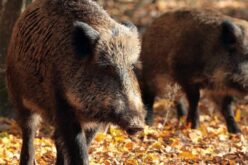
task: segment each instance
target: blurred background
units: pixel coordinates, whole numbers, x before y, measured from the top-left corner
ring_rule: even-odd
[[[220,11],[228,15],[248,20],[248,0],[96,0],[103,8],[107,10],[110,15],[115,19],[119,21],[131,21],[138,27],[141,34],[144,32],[146,27],[152,22],[153,18],[158,17],[162,13],[180,8],[187,7],[210,8],[215,8]],[[33,0],[0,0],[0,116],[6,116],[10,117],[13,116],[13,112],[9,103],[8,104],[8,99],[5,84],[5,59],[7,51],[8,44],[11,34],[12,28],[15,22],[19,15],[27,6]]]

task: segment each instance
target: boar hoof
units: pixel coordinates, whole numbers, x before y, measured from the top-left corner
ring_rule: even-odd
[[[192,121],[193,120],[189,121],[187,119],[187,126],[188,126],[192,129],[197,129],[199,126],[199,121],[198,120]]]
[[[153,125],[153,112],[150,113],[148,112],[145,118],[145,121],[146,125],[151,126]]]
[[[242,133],[239,127],[238,127],[236,123],[232,124],[230,124],[226,127],[229,127],[227,128],[229,133],[238,134],[238,133]]]

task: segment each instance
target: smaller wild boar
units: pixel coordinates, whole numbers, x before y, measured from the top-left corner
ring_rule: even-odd
[[[218,105],[221,112],[225,119],[229,133],[236,133],[241,132],[235,121],[231,105],[233,100],[233,96],[242,96],[246,94],[248,87],[248,23],[242,20],[229,17],[212,10],[183,9],[181,10],[169,12],[156,19],[147,30],[143,37],[141,59],[143,66],[141,82],[142,86],[143,100],[148,109],[146,120],[148,124],[152,124],[152,109],[155,96],[166,94],[167,86],[171,84],[178,84],[186,95],[189,105],[188,110],[187,121],[193,129],[198,127],[199,117],[197,108],[200,97],[200,90],[203,89],[212,96],[214,102]],[[179,112],[182,112],[181,108],[184,107],[178,100],[176,106]]]
[[[23,13],[18,19],[13,30],[7,58],[7,82],[10,98],[17,111],[18,123],[22,130],[22,138],[23,142],[21,152],[20,165],[32,165],[34,162],[34,148],[33,141],[41,119],[53,125],[55,129],[54,135],[57,152],[56,164],[79,165],[88,164],[88,158],[87,147],[94,136],[100,124],[111,123],[119,126],[130,134],[133,134],[143,129],[144,123],[145,113],[138,82],[134,73],[133,68],[139,57],[140,51],[140,44],[137,30],[134,25],[128,24],[122,25],[113,20],[103,9],[94,2],[90,0],[35,0]]]
[[[247,21],[248,19],[248,12],[246,7],[242,8],[229,7],[227,8],[223,8],[218,11],[220,11],[226,15],[236,18],[242,19]]]

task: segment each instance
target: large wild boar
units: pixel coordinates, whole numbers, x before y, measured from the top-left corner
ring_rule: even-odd
[[[200,97],[200,89],[204,89],[212,96],[213,100],[218,106],[225,119],[229,133],[236,133],[241,132],[235,121],[231,105],[233,100],[233,96],[242,96],[247,93],[248,85],[248,23],[245,21],[229,17],[212,10],[182,9],[166,13],[154,21],[145,33],[143,39],[141,56],[141,60],[143,64],[142,90],[144,103],[148,109],[146,120],[148,124],[152,124],[152,107],[154,102],[154,98],[159,95],[164,95],[167,91],[169,85],[178,84],[186,95],[189,105],[188,110],[187,121],[193,129],[198,127],[199,117],[197,108]],[[182,105],[178,100],[176,106],[181,113]]]
[[[9,48],[7,60],[7,83],[11,100],[17,110],[18,122],[22,130],[22,137],[23,141],[21,153],[20,164],[33,164],[34,160],[34,151],[33,140],[41,119],[52,124],[55,128],[55,140],[57,152],[57,157],[56,164],[66,164],[75,165],[88,164],[88,157],[87,148],[100,123],[110,123],[118,125],[129,133],[133,134],[143,129],[145,113],[143,106],[138,82],[132,69],[134,65],[139,57],[140,49],[140,45],[136,28],[130,24],[123,25],[116,22],[100,7],[94,2],[90,0],[37,0],[29,6],[19,18],[14,28]]]

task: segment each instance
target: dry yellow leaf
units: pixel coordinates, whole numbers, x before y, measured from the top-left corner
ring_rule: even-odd
[[[189,159],[193,160],[197,158],[196,155],[195,155],[188,151],[184,151],[180,153],[179,156],[180,157],[185,159]]]
[[[241,118],[241,110],[239,109],[237,109],[235,115],[235,120],[238,122],[240,122]]]
[[[125,163],[125,165],[139,165],[138,161],[135,159],[128,159]]]
[[[106,138],[106,134],[100,133],[98,133],[95,138],[95,141],[99,142],[104,140]]]
[[[135,144],[133,142],[129,142],[125,144],[124,147],[125,150],[129,151],[133,150]]]

